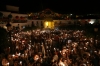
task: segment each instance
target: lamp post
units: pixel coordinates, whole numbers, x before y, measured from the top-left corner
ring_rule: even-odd
[[[11,43],[12,45],[11,40],[11,24],[8,22],[6,25],[8,33],[9,37],[8,35],[10,42],[10,46],[11,48]]]

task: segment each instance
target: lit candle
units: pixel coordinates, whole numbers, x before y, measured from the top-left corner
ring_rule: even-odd
[[[22,61],[20,61],[20,65],[22,65]]]
[[[63,54],[65,54],[64,51]]]
[[[14,53],[13,56],[12,54],[13,58],[15,57]]]
[[[56,50],[55,47],[54,50]]]
[[[7,66],[9,66],[9,62],[8,61]]]
[[[87,63],[89,63],[88,60]]]
[[[16,54],[19,56],[22,54],[20,53]]]
[[[60,52],[61,54],[61,51]]]
[[[97,53],[97,51],[93,51],[96,53]]]
[[[73,54],[73,50],[71,50],[72,52]]]
[[[97,45],[97,40],[95,40],[95,41]]]
[[[90,53],[88,53],[88,56],[90,56]]]
[[[27,56],[27,52],[25,55]]]

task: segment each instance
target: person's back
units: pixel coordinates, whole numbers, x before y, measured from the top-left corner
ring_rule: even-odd
[[[95,66],[99,66],[99,58],[96,54],[92,60],[92,64]]]

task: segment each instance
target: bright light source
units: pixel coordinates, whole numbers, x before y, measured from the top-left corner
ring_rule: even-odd
[[[48,22],[46,22],[46,26],[48,26]]]
[[[26,26],[23,26],[23,30],[25,27]]]
[[[70,15],[72,15],[71,13]]]
[[[47,20],[44,24],[44,27],[47,28],[52,28],[50,29],[54,28],[54,22],[48,21]]]
[[[95,20],[96,19],[92,19],[89,21],[90,24],[94,24]]]
[[[5,29],[7,29],[7,27],[5,26],[2,27]]]

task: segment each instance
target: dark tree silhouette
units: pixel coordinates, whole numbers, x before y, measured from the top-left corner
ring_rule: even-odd
[[[3,16],[3,13],[0,12],[0,18],[4,17]]]
[[[10,15],[9,13],[8,18],[11,19],[12,17],[11,13]]]
[[[5,48],[9,46],[9,45],[8,42],[9,44],[7,37],[7,33],[6,29],[5,29],[1,27],[0,28],[0,53],[3,53]]]

